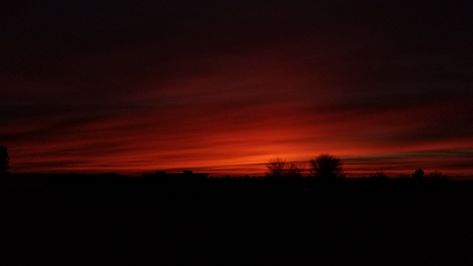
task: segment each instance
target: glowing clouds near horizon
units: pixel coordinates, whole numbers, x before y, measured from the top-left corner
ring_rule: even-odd
[[[80,99],[70,99],[71,107],[62,112],[54,105],[49,106],[52,112],[40,113],[31,119],[13,120],[1,132],[11,149],[13,172],[107,172],[138,173],[143,171],[190,169],[221,174],[260,174],[264,172],[264,163],[276,157],[297,161],[305,161],[320,153],[328,152],[344,158],[346,170],[355,174],[380,171],[393,172],[405,172],[417,167],[454,173],[471,173],[473,169],[467,166],[472,162],[473,152],[465,148],[473,147],[473,138],[443,131],[442,127],[449,124],[464,102],[460,98],[448,104],[456,105],[456,109],[439,110],[435,99],[425,103],[412,104],[404,100],[392,101],[395,97],[403,98],[406,92],[387,94],[373,87],[367,91],[349,90],[358,81],[345,78],[341,81],[327,77],[326,69],[318,66],[307,68],[304,56],[283,57],[276,53],[264,56],[252,55],[234,58],[219,58],[210,63],[203,59],[193,63],[196,71],[177,70],[171,78],[154,80],[152,74],[139,85],[120,88],[123,92],[113,101],[98,105],[87,105]],[[382,105],[369,99],[382,99]],[[468,118],[461,116],[456,118],[460,121]],[[445,159],[438,157],[443,152]],[[336,76],[337,70],[329,75]],[[104,101],[107,96],[99,95]]]

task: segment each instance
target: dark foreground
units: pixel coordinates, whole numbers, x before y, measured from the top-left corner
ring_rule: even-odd
[[[472,216],[473,184],[465,182],[349,181],[331,184],[309,184],[301,182],[225,181],[213,181],[191,184],[164,184],[134,180],[106,181],[80,180],[63,182],[42,177],[28,180],[1,182],[0,187],[0,227],[1,254],[0,265],[270,265],[473,265],[473,220]]]

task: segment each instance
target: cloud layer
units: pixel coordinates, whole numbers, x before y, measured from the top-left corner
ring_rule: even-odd
[[[13,5],[6,20],[6,42],[2,42],[0,81],[0,143],[10,146],[13,172],[116,172],[135,173],[154,170],[191,168],[216,173],[261,173],[267,160],[276,157],[299,161],[308,159],[322,152],[329,152],[344,158],[347,170],[356,173],[379,171],[406,172],[418,167],[456,174],[473,174],[473,146],[472,69],[471,38],[465,31],[469,16],[458,6],[412,6],[409,10],[398,4],[381,5],[373,2],[359,5],[338,0],[331,4],[311,3],[263,5],[241,1],[218,4],[209,2],[181,7],[177,4],[146,3],[141,6],[107,6],[85,1],[79,5],[59,3],[22,9]],[[424,13],[422,20],[415,14],[411,10]]]

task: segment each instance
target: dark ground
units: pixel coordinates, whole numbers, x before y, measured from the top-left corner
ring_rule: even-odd
[[[73,177],[67,179],[42,176],[31,178],[11,178],[0,183],[0,230],[1,252],[0,265],[285,265],[473,265],[473,221],[472,215],[473,182],[374,181],[347,181],[331,184],[318,184],[233,180],[210,181],[202,183],[161,184],[154,182],[111,177],[102,179]]]

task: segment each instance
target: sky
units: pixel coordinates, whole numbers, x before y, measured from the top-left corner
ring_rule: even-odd
[[[302,163],[322,153],[330,153],[343,159],[346,172],[356,174],[380,172],[407,173],[421,167],[427,171],[441,171],[451,175],[473,175],[473,63],[472,4],[466,1],[236,1],[82,1],[13,1],[0,9],[0,143],[9,147],[12,172],[142,173],[163,169],[170,170],[190,169],[217,174],[262,174],[267,161],[276,158]]]

